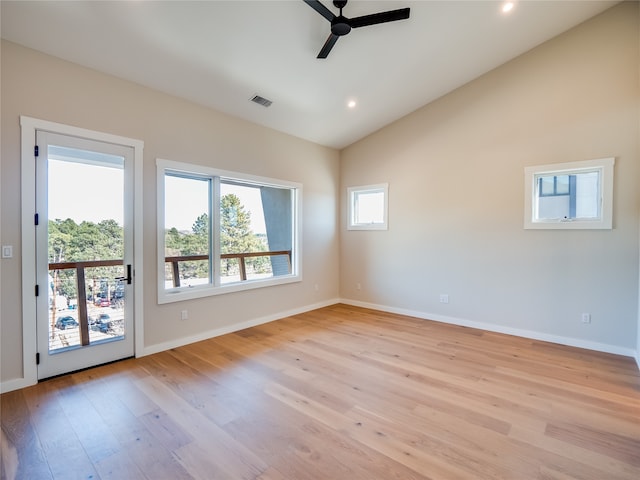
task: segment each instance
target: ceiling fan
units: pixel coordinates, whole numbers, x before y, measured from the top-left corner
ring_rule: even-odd
[[[410,14],[410,8],[405,8],[356,17],[351,19],[347,18],[342,15],[342,9],[347,5],[347,0],[333,0],[334,6],[340,10],[340,14],[336,16],[318,0],[304,0],[307,4],[331,22],[331,32],[324,45],[316,58],[326,58],[340,36],[348,35],[352,28],[356,28],[399,20],[408,19]]]

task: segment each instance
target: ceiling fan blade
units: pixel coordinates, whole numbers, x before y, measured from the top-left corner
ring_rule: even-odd
[[[389,22],[399,20],[408,19],[410,14],[410,7],[401,9],[367,15],[353,18],[349,20],[349,24],[354,28]]]
[[[317,58],[327,58],[328,55],[331,50],[337,41],[339,37],[339,36],[332,33],[331,33],[327,39],[321,50],[318,55]]]
[[[331,22],[334,20],[335,16],[332,12],[319,1],[317,0],[304,0],[307,4],[319,13],[324,17]]]

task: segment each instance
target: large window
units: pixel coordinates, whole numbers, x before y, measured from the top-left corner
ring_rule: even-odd
[[[158,201],[159,303],[163,303],[301,280],[298,250],[299,202],[301,195],[301,186],[291,182],[262,178],[158,159]]]
[[[584,229],[612,229],[613,168],[614,158],[601,159],[525,168],[525,228],[534,229],[569,229],[573,228]]]

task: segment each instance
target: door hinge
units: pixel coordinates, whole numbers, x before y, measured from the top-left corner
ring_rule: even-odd
[[[34,147],[34,156],[37,157],[39,156],[39,148],[36,144]]]
[[[39,296],[39,285],[35,285],[35,296]]]
[[[39,352],[37,353],[36,354],[36,365],[39,365],[40,363],[40,356]]]
[[[34,215],[34,225],[39,225],[39,215],[40,214],[36,213]]]

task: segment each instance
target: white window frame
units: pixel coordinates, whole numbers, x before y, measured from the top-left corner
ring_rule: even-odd
[[[607,158],[527,167],[525,167],[525,194],[524,229],[612,229],[613,207],[613,190],[614,168],[615,158]],[[600,214],[599,218],[551,219],[536,219],[537,178],[544,176],[550,176],[571,175],[598,171],[599,181],[600,203],[599,208]]]
[[[302,194],[302,184],[294,182],[251,175],[158,158],[156,161],[157,177],[157,278],[158,303],[161,304],[266,287],[302,281],[300,229],[301,228]],[[244,183],[291,189],[293,193],[292,218],[293,232],[291,266],[292,272],[288,275],[223,284],[219,280],[217,269],[220,262],[219,231],[216,227],[219,209],[219,184],[221,179],[238,181]],[[214,187],[211,224],[213,245],[211,249],[213,271],[213,279],[211,283],[202,286],[170,288],[165,287],[164,271],[165,265],[165,198],[164,189],[166,173],[180,173],[189,176],[210,178]]]
[[[349,187],[347,189],[347,212],[348,216],[347,227],[348,230],[388,230],[388,183]],[[362,194],[375,193],[381,193],[384,195],[383,208],[383,221],[379,223],[360,223],[356,222],[357,204],[358,196]]]

